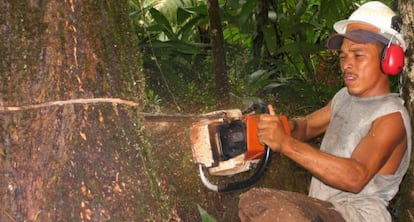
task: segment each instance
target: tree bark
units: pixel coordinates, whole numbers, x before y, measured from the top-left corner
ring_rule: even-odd
[[[210,23],[210,32],[212,52],[212,56],[214,67],[215,78],[216,90],[216,101],[218,109],[226,108],[228,106],[229,98],[228,80],[226,62],[225,44],[224,40],[219,11],[219,5],[217,0],[208,0],[208,11]]]
[[[409,43],[408,48],[406,52],[406,64],[402,76],[403,79],[402,84],[402,92],[405,103],[408,110],[411,116],[411,125],[414,126],[414,82],[414,62],[413,58],[414,46],[414,1],[410,0],[400,0],[398,5],[400,14],[402,16],[404,33],[406,37],[406,41]],[[414,211],[414,189],[412,185],[414,180],[414,172],[410,166],[408,174],[404,180],[401,190],[402,194],[404,212],[402,210],[403,218],[408,218],[413,219]],[[411,160],[411,165],[413,164],[414,155],[412,151]]]
[[[414,95],[414,62],[411,58],[413,53],[414,47],[414,6],[414,2],[410,0],[401,0],[399,4],[399,10],[401,14],[403,21],[404,29],[406,37],[406,41],[409,43],[408,48],[406,52],[407,57],[406,58],[406,63],[405,68],[403,72],[403,95],[407,105],[405,106],[409,109],[409,113],[412,114],[414,113],[414,98],[411,97]],[[412,125],[414,125],[414,118],[412,118]]]
[[[0,1],[0,79],[0,221],[201,221],[197,206],[198,204],[221,221],[234,221],[237,216],[237,195],[219,195],[203,188],[197,174],[197,167],[191,160],[190,134],[191,122],[182,120],[170,123],[145,121],[142,117],[142,111],[145,104],[144,83],[138,40],[128,17],[129,11],[127,1],[78,1],[74,0],[56,1]]]
[[[125,105],[106,104],[71,104],[12,112],[0,112],[0,221],[91,221],[112,220],[116,221],[133,220],[139,221],[159,215],[165,216],[162,211],[155,211],[150,209],[162,209],[163,203],[155,199],[156,182],[145,167],[146,155],[142,139],[141,120],[136,113],[142,106],[130,108]],[[0,34],[2,40],[0,44],[0,107],[28,105],[60,100],[101,97],[122,97],[144,105],[144,80],[142,76],[140,56],[137,45],[128,16],[128,1],[2,1],[0,3]]]

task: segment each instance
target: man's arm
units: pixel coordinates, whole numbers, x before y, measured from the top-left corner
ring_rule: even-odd
[[[291,136],[301,141],[307,141],[320,135],[325,132],[330,120],[331,110],[331,103],[329,102],[326,106],[304,117],[300,117],[294,118],[289,120],[289,124],[292,131]]]
[[[285,135],[277,116],[267,115],[261,115],[259,123],[259,130],[258,134],[261,142],[266,144],[274,151],[279,152],[301,165],[322,181],[331,186],[345,191],[357,193],[365,186],[376,173],[393,173],[397,168],[406,148],[406,136],[403,121],[400,113],[392,113],[376,120],[373,124],[367,136],[363,138],[352,154],[350,158],[342,158],[321,151],[312,147],[311,145],[304,143],[293,137],[289,137]],[[306,128],[310,132],[320,132],[313,129],[322,129],[327,127],[324,124],[320,125],[318,121],[311,121],[308,119]],[[320,123],[324,123],[323,119],[327,117],[323,113],[328,111],[321,110],[322,114],[314,115],[321,118]],[[274,115],[273,108],[270,113]],[[323,127],[314,127],[316,126],[325,126]],[[311,133],[306,134],[311,136]]]

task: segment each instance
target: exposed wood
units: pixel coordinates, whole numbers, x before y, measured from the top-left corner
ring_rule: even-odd
[[[77,99],[63,100],[47,102],[42,103],[38,104],[33,104],[18,106],[0,106],[0,113],[5,113],[21,111],[29,110],[33,109],[37,109],[54,106],[61,106],[73,104],[90,104],[103,103],[120,104],[134,107],[139,105],[141,104],[133,101],[130,101],[117,98],[93,98],[89,99],[83,98],[85,99]]]

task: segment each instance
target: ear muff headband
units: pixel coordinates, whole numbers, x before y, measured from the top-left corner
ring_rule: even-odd
[[[381,56],[381,68],[384,74],[391,75],[398,75],[402,70],[404,66],[404,53],[403,49],[399,45],[393,44],[392,44],[390,39],[390,42],[384,49]]]

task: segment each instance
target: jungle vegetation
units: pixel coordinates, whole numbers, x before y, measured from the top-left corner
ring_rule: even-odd
[[[199,107],[210,109],[218,104],[218,108],[240,106],[245,106],[255,101],[263,101],[274,104],[285,112],[296,114],[313,110],[325,104],[342,85],[336,52],[328,51],[325,44],[328,37],[334,32],[332,27],[334,22],[347,17],[363,0],[354,1],[340,0],[288,0],[242,1],[238,0],[218,1],[220,19],[225,50],[221,58],[225,59],[225,69],[222,76],[214,76],[214,64],[212,56],[215,52],[210,44],[212,35],[216,30],[212,30],[210,23],[214,18],[208,17],[209,1],[185,0],[130,0],[131,10],[130,16],[133,21],[143,51],[145,72],[148,78],[146,91],[150,104],[166,103],[179,110],[192,101],[197,101]],[[220,91],[226,94],[216,95]],[[225,81],[222,85],[215,84]],[[385,1],[388,5],[392,1]],[[222,97],[225,101],[219,101]]]
[[[130,0],[131,11],[130,18],[132,19],[143,55],[144,72],[147,78],[146,93],[150,109],[160,112],[160,107],[181,112],[200,112],[222,108],[246,107],[255,102],[262,102],[274,104],[280,112],[292,115],[301,115],[317,109],[327,103],[337,90],[343,86],[336,52],[326,50],[326,40],[334,32],[333,27],[334,22],[346,18],[361,4],[367,0],[262,0],[210,0],[206,1],[194,0]],[[222,35],[224,51],[218,52],[212,43],[217,35]],[[397,199],[390,207],[397,221],[399,216],[401,200]],[[214,57],[218,57],[225,61],[225,66],[219,74],[215,73],[217,69]],[[399,92],[402,86],[399,77],[394,77],[392,81],[392,91]],[[397,1],[385,0],[383,2],[396,8]],[[211,10],[218,10],[219,18],[212,16]],[[220,27],[213,26],[216,19],[219,19]],[[199,209],[201,215],[207,214],[203,209]]]

